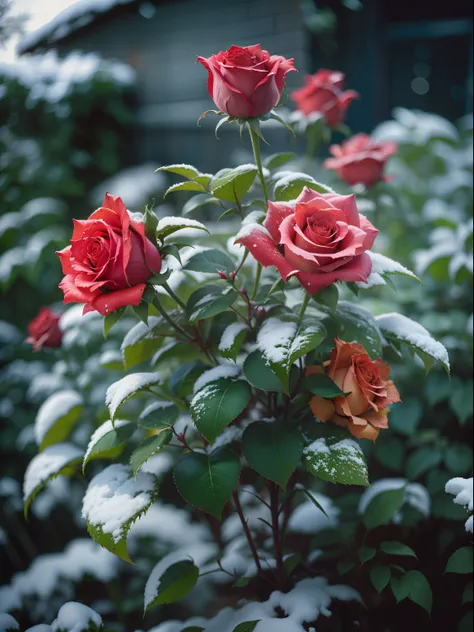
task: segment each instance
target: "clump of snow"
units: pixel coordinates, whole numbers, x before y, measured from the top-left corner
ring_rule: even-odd
[[[430,517],[431,505],[431,501],[430,496],[426,488],[422,485],[418,483],[411,483],[403,478],[391,478],[378,480],[365,490],[360,499],[358,509],[359,514],[363,515],[373,498],[379,494],[388,491],[404,488],[404,495],[401,508],[394,514],[393,521],[396,525],[401,522],[403,515],[403,505],[407,504],[420,512],[426,518]]]
[[[169,216],[160,219],[156,229],[158,234],[164,230],[170,228],[174,228],[179,227],[179,229],[194,229],[205,230],[207,233],[207,228],[200,222],[194,219],[179,217]]]
[[[310,501],[308,500],[297,506],[292,513],[289,520],[288,525],[289,530],[298,533],[313,534],[325,529],[336,528],[339,523],[339,518],[340,510],[335,506],[330,498],[321,494],[316,493],[312,493],[313,496],[325,511],[326,515]]]
[[[183,541],[183,534],[185,534],[187,544],[192,544],[212,539],[208,529],[202,524],[192,522],[190,513],[184,509],[180,509],[170,505],[165,505],[158,502],[152,505],[146,514],[142,515],[132,526],[129,533],[129,540],[147,536],[155,538],[158,543],[169,550],[169,546],[178,547],[182,545]]]
[[[55,620],[51,625],[53,632],[87,632],[91,623],[98,627],[102,626],[102,619],[100,615],[86,605],[72,601],[65,604],[61,607]]]
[[[129,330],[123,340],[121,347],[121,351],[140,342],[145,338],[153,337],[153,328],[157,326],[161,321],[161,317],[151,316],[148,319],[148,324],[141,321]]]
[[[27,392],[27,399],[32,402],[36,403],[51,395],[56,391],[64,387],[64,378],[56,373],[41,373],[33,379]]]
[[[76,392],[72,390],[65,390],[53,394],[43,403],[38,412],[35,421],[35,434],[37,445],[41,444],[47,434],[56,423],[74,410],[82,405],[82,397]]]
[[[91,320],[97,320],[101,319],[101,315],[97,312],[90,312],[83,314],[83,304],[78,304],[68,308],[61,316],[59,322],[59,326],[62,331],[65,332],[72,328],[83,327],[85,323]]]
[[[297,324],[292,322],[283,322],[276,318],[272,317],[267,320],[259,331],[257,338],[258,347],[268,361],[278,364],[283,363],[287,360],[290,347],[294,341],[295,335],[297,331]]]
[[[127,208],[139,210],[143,209],[153,196],[159,196],[164,191],[166,184],[166,178],[160,173],[155,173],[159,165],[154,163],[146,163],[141,165],[130,167],[120,171],[95,187],[92,192],[92,200],[94,204],[101,204],[104,196],[104,192],[109,191],[122,198]]]
[[[150,474],[140,471],[135,478],[130,478],[130,473],[127,467],[121,464],[112,464],[94,477],[90,482],[83,500],[82,515],[87,522],[93,526],[112,536],[115,542],[120,541],[123,537],[129,522],[148,507],[152,503],[156,488],[156,478]]]
[[[24,500],[28,499],[34,490],[46,482],[48,478],[59,473],[66,466],[82,458],[82,451],[74,445],[66,443],[59,443],[48,447],[33,458],[26,469],[23,486],[23,490]]]
[[[396,313],[378,315],[376,318],[377,323],[383,333],[394,337],[398,340],[409,344],[434,358],[449,369],[449,357],[446,348],[439,342],[433,339],[428,331],[420,324],[403,315]]]
[[[240,240],[254,233],[257,240],[259,235],[260,234],[271,239],[271,235],[265,227],[257,223],[249,222],[244,224],[243,224],[240,230],[237,234],[234,241]]]
[[[38,624],[25,630],[25,632],[53,632],[51,626],[47,624]]]
[[[227,326],[222,335],[218,346],[219,350],[224,353],[232,348],[238,335],[247,328],[246,324],[242,322],[237,322],[231,324]]]
[[[446,483],[445,490],[446,492],[455,496],[454,503],[465,507],[469,510],[468,511],[473,512],[474,508],[473,495],[474,495],[473,482],[473,478],[467,479],[457,477],[450,480]],[[472,514],[468,519],[465,524],[466,531],[473,533],[474,523]]]
[[[21,39],[17,50],[20,55],[39,45],[46,42],[51,43],[68,35],[78,28],[81,28],[93,21],[96,15],[107,12],[114,7],[121,4],[128,4],[134,0],[81,0],[81,2],[76,2],[66,8],[57,15],[49,22],[33,32],[27,34]]]
[[[106,421],[98,427],[92,435],[88,444],[86,452],[84,456],[84,462],[87,461],[93,449],[100,439],[109,433],[116,429],[130,424],[129,420],[116,419],[113,425],[111,420]]]
[[[195,382],[193,392],[196,393],[209,384],[218,380],[221,378],[234,378],[238,376],[240,372],[240,367],[232,363],[225,363],[204,372]]]
[[[123,403],[136,392],[157,384],[161,381],[160,374],[156,373],[137,373],[128,375],[108,387],[106,394],[106,404],[108,407],[113,421],[118,410]]]
[[[20,628],[18,622],[10,614],[4,613],[0,613],[0,632],[8,632],[12,630],[19,630]]]
[[[158,478],[170,470],[174,463],[173,458],[168,452],[159,452],[146,461],[141,467],[141,471],[149,473],[154,475]]]
[[[368,251],[366,253],[370,256],[372,263],[372,268],[367,283],[359,282],[356,283],[357,286],[363,288],[368,288],[376,286],[386,285],[382,275],[397,274],[407,276],[415,279],[417,278],[415,274],[407,268],[398,262],[387,257],[379,253]]]

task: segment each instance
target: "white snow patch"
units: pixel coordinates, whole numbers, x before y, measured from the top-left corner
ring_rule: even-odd
[[[105,191],[112,191],[123,200],[127,207],[136,210],[143,208],[149,201],[152,196],[157,195],[165,189],[166,183],[165,177],[160,173],[155,173],[159,165],[154,163],[146,163],[144,164],[135,166],[124,169],[120,171],[95,187],[92,192],[92,199],[95,204],[101,204]]]
[[[153,337],[153,328],[157,326],[161,321],[161,317],[151,316],[148,319],[148,324],[141,321],[139,322],[128,331],[123,340],[121,346],[121,351],[122,351],[131,346],[133,346],[139,343],[144,339]]]
[[[4,613],[0,613],[0,632],[6,632],[10,630],[19,630],[20,628],[18,622],[10,614]]]
[[[283,363],[288,359],[290,347],[294,344],[294,340],[297,329],[297,324],[292,322],[283,322],[273,317],[268,319],[258,333],[257,340],[258,347],[264,355],[267,361],[279,364]]]
[[[310,501],[307,500],[295,508],[290,517],[288,525],[290,531],[298,533],[313,534],[325,529],[336,528],[339,523],[339,517],[340,511],[333,503],[331,499],[324,495],[312,492],[312,494],[326,512],[327,516]]]
[[[99,527],[104,533],[111,534],[116,543],[122,538],[124,526],[152,502],[156,486],[156,478],[150,474],[140,471],[135,478],[130,478],[130,473],[127,467],[121,464],[112,464],[94,477],[90,482],[83,500],[82,515],[86,521],[95,527]]]
[[[254,210],[249,213],[242,221],[242,226],[245,226],[249,224],[259,224],[260,220],[264,218],[266,214],[263,210]]]
[[[99,614],[87,606],[73,601],[66,603],[61,607],[55,620],[51,625],[53,632],[86,632],[89,628],[90,622],[99,628],[102,624],[102,619]]]
[[[442,364],[449,368],[449,357],[446,348],[439,342],[432,338],[429,332],[420,324],[403,315],[396,313],[377,315],[376,320],[378,325],[384,334],[388,334],[393,336],[399,340],[407,343],[413,346],[434,358]]]
[[[247,328],[246,324],[242,322],[238,322],[228,325],[222,334],[218,347],[221,352],[226,352],[232,349],[238,335]]]
[[[128,420],[116,419],[113,424],[111,420],[106,421],[98,427],[92,435],[88,444],[86,452],[84,456],[84,461],[86,461],[90,455],[93,449],[99,440],[107,434],[118,428],[131,424]]]
[[[154,475],[159,478],[159,477],[167,472],[172,467],[174,463],[173,458],[169,453],[165,452],[159,452],[146,461],[141,468],[141,471],[149,473]]]
[[[58,443],[50,446],[35,456],[30,462],[26,470],[23,485],[23,493],[25,501],[34,490],[51,476],[58,473],[67,465],[77,460],[82,459],[82,451],[74,445],[66,443]]]
[[[97,320],[102,317],[98,312],[89,312],[83,315],[83,307],[82,303],[77,305],[74,305],[66,310],[60,317],[59,324],[60,329],[64,332],[73,328],[82,327],[87,322],[91,320]]]
[[[474,496],[473,482],[473,478],[466,479],[457,477],[450,480],[446,483],[445,490],[446,492],[455,496],[453,503],[466,507],[472,513],[474,509],[473,494]],[[466,531],[473,533],[473,516],[471,515],[468,519],[465,524]]]
[[[225,363],[204,372],[195,382],[193,392],[196,393],[209,384],[223,378],[235,378],[240,372],[240,367],[232,363]]]
[[[148,387],[157,384],[161,381],[160,374],[156,373],[137,373],[128,375],[108,387],[106,394],[106,404],[109,409],[112,420],[120,406],[131,396],[135,393]]]
[[[37,445],[40,445],[51,428],[60,420],[67,415],[74,409],[82,405],[82,398],[78,393],[72,390],[65,390],[53,394],[42,404],[37,414],[35,421],[35,436]]]
[[[188,218],[180,217],[168,216],[160,219],[157,226],[156,230],[158,234],[165,229],[179,227],[179,229],[194,229],[205,230],[207,233],[207,228],[200,222],[196,220]]]
[[[271,236],[267,229],[263,226],[261,224],[249,222],[242,225],[241,229],[239,231],[236,236],[234,241],[236,242],[250,235],[255,232],[260,232],[265,236],[271,238]]]
[[[393,522],[397,524],[401,521],[403,505],[406,504],[418,510],[426,518],[430,517],[431,505],[431,501],[430,496],[426,488],[422,485],[418,483],[411,483],[403,478],[390,478],[388,479],[381,479],[377,481],[364,491],[360,499],[358,509],[359,514],[363,515],[372,499],[379,494],[387,491],[399,489],[403,487],[405,488],[402,507],[396,513],[393,518]]]
[[[159,544],[163,544],[169,551],[169,546],[180,547],[183,542],[183,534],[185,534],[186,542],[192,544],[202,542],[211,538],[209,530],[202,524],[196,522],[192,522],[190,513],[183,509],[177,508],[171,505],[167,505],[157,502],[152,505],[146,514],[142,515],[132,526],[129,533],[129,539],[144,537],[153,537]]]

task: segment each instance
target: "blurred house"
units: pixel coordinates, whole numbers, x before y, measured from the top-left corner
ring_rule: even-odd
[[[194,162],[206,170],[220,167],[213,129],[216,119],[210,115],[200,130],[196,125],[197,118],[213,105],[207,94],[207,73],[203,67],[194,65],[197,55],[209,56],[234,44],[246,45],[258,42],[273,53],[294,58],[299,72],[288,75],[289,90],[300,85],[306,72],[325,67],[344,70],[348,76],[347,86],[358,90],[363,98],[351,107],[348,121],[353,129],[370,131],[377,123],[389,117],[393,107],[401,106],[433,111],[453,120],[472,110],[472,6],[465,0],[438,3],[408,0],[385,2],[381,0],[177,0],[80,0],[39,30],[25,36],[18,49],[21,54],[56,49],[61,56],[78,49],[126,62],[136,70],[138,79],[137,131],[130,143],[131,161]],[[225,126],[219,134],[229,150],[241,146],[239,136]],[[278,130],[278,149],[288,141]]]

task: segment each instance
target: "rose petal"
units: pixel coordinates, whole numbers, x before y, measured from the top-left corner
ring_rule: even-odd
[[[146,285],[143,283],[132,287],[111,292],[101,294],[95,297],[91,302],[91,307],[100,313],[105,316],[113,312],[122,307],[133,305],[135,306],[139,304],[142,298]]]
[[[71,274],[74,271],[71,263],[71,246],[66,246],[62,251],[56,251],[61,263],[63,275]]]
[[[240,243],[248,249],[257,261],[265,267],[276,266],[280,274],[285,281],[296,271],[279,251],[277,246],[268,232],[262,225],[255,224],[253,229],[249,231],[243,236],[237,239],[235,243]]]
[[[268,211],[265,220],[263,224],[270,234],[275,243],[280,243],[280,234],[279,227],[283,220],[287,217],[294,214],[294,208],[289,204],[281,202],[270,202],[268,204]]]
[[[73,302],[76,303],[87,303],[93,300],[95,294],[86,289],[77,288],[74,282],[75,277],[71,274],[67,274],[62,280],[59,286],[64,293],[64,302],[65,304]]]
[[[331,420],[335,413],[335,407],[334,403],[330,400],[317,396],[313,396],[310,401],[309,404],[314,415],[321,421],[325,422]]]

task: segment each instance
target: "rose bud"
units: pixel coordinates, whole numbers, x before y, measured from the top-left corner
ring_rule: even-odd
[[[208,58],[198,57],[197,60],[205,66],[208,71],[208,92],[219,110],[232,117],[239,118],[255,117],[269,113],[279,102],[284,86],[284,80],[287,73],[294,70],[294,59],[288,60],[281,56],[272,56],[258,44],[245,47],[231,46],[228,51],[221,52]]]
[[[275,266],[285,282],[294,275],[309,293],[313,294],[337,281],[366,283],[372,268],[372,262],[366,251],[370,249],[379,231],[363,216],[359,214],[354,195],[340,195],[333,193],[322,194],[309,188],[305,187],[295,203],[275,202],[268,202],[268,211],[263,225],[249,224],[237,235],[236,242],[245,246],[259,263],[266,267]]]
[[[397,152],[396,142],[390,141],[379,141],[371,139],[368,135],[360,133],[345,141],[340,145],[332,145],[329,150],[334,157],[327,159],[324,163],[325,168],[336,170],[340,178],[349,185],[361,184],[370,187],[380,181],[385,181],[389,179],[384,174],[385,165],[389,157]]]
[[[63,334],[59,327],[59,321],[62,314],[52,311],[50,308],[42,307],[37,316],[32,320],[28,326],[29,337],[25,341],[33,345],[33,351],[38,351],[43,348],[55,348],[61,345]]]
[[[59,286],[64,291],[64,303],[86,303],[83,314],[95,310],[106,315],[122,307],[139,304],[146,286],[146,282],[153,274],[161,270],[161,257],[155,245],[146,238],[144,222],[131,216],[120,198],[106,193],[102,207],[97,210],[86,220],[74,220],[74,229],[70,246],[57,253],[60,259],[65,276]]]
[[[361,344],[351,344],[336,338],[336,347],[331,353],[330,361],[326,367],[314,366],[307,367],[306,374],[324,373],[335,382],[346,395],[332,399],[325,399],[317,395],[313,396],[309,403],[314,415],[322,422],[330,421],[349,430],[357,438],[365,438],[375,441],[381,429],[388,427],[388,406],[401,400],[395,385],[389,380],[390,368],[388,364],[379,359],[372,361]]]
[[[228,280],[226,279],[228,278],[226,273],[220,270],[217,270],[217,272],[220,278],[224,280]]]
[[[345,75],[340,72],[323,69],[317,72],[313,75],[309,75],[305,77],[306,86],[294,91],[291,95],[292,100],[296,102],[297,109],[307,116],[316,113],[322,114],[330,127],[335,127],[341,124],[345,120],[346,112],[351,102],[354,98],[358,98],[358,93],[352,90],[343,91],[343,87]]]

